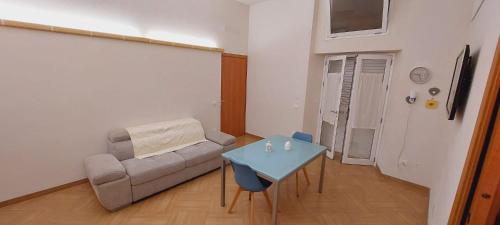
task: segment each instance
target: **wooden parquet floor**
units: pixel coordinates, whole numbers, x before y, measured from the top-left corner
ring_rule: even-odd
[[[22,202],[0,208],[0,225],[22,225],[26,224],[49,225],[92,224],[103,225],[226,225],[248,224],[249,201],[247,193],[242,193],[232,213],[226,213],[226,208],[220,208],[220,171],[217,170],[143,200],[116,212],[111,213],[101,207],[88,183],[82,184]],[[295,180],[292,175],[280,188],[279,210],[278,219],[280,225],[420,225],[425,225],[427,220],[428,190],[380,175],[376,168],[368,166],[343,165],[337,160],[327,160],[324,191],[322,195],[317,192],[319,176],[320,161],[316,160],[307,167],[312,184],[307,187],[303,175],[299,176],[300,198],[295,197]],[[256,193],[256,225],[271,224],[271,214],[262,194]],[[226,204],[231,200],[237,188],[231,167],[227,167]],[[240,144],[251,143],[255,138],[248,136],[239,139]]]

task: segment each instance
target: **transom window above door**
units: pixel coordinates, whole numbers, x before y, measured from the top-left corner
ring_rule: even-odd
[[[353,36],[361,36],[379,34],[385,33],[387,30],[387,20],[389,4],[389,0],[330,0],[330,32],[329,37],[331,38]]]

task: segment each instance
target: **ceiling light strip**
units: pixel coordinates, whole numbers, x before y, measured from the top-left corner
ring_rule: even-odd
[[[93,31],[61,27],[53,26],[31,23],[9,20],[5,20],[1,19],[0,23],[1,26],[35,30],[52,32],[68,34],[101,38],[104,38],[117,40],[137,42],[143,43],[154,44],[173,47],[186,48],[205,51],[220,52],[224,52],[224,49],[211,47],[201,46],[181,43],[165,41],[158,40],[137,36],[131,36],[100,32],[93,32]]]

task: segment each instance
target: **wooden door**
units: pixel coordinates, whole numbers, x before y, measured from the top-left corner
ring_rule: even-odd
[[[221,91],[221,131],[237,137],[245,135],[246,105],[246,92],[247,70],[247,58],[246,56],[223,53],[221,62],[222,60]]]
[[[500,178],[500,114],[497,110],[496,120],[491,136],[489,145],[487,149],[486,155],[480,175],[478,185],[475,191],[471,206],[469,213],[468,225],[492,225],[500,223],[500,221],[494,222],[500,218],[499,216],[500,204],[500,190],[499,186]]]

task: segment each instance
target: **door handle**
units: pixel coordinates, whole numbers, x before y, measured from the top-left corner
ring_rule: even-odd
[[[490,199],[491,197],[491,195],[487,193],[483,193],[482,192],[481,197],[485,199]]]
[[[336,114],[338,114],[338,111],[333,110],[329,111]]]

